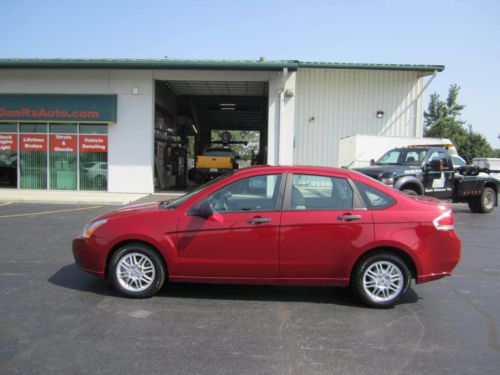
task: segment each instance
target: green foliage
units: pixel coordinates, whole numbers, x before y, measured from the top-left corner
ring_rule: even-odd
[[[459,154],[471,161],[476,157],[491,157],[493,154],[493,150],[484,136],[479,133],[473,131],[470,125],[466,128],[466,121],[461,120],[460,115],[465,106],[457,103],[457,99],[460,88],[457,84],[450,86],[448,96],[446,100],[442,100],[437,93],[433,93],[430,98],[428,109],[424,114],[425,122],[424,137],[446,138],[450,139],[455,145]]]
[[[495,149],[493,152],[493,157],[498,158],[500,158],[500,149]]]
[[[462,146],[461,151],[461,155],[465,156],[469,161],[476,157],[493,157],[494,153],[492,148],[489,143],[483,135],[472,130],[471,125],[467,131],[467,140]]]

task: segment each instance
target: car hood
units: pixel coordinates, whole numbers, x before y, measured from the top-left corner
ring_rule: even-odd
[[[388,175],[393,174],[400,175],[404,174],[409,170],[417,170],[420,168],[415,166],[399,165],[376,165],[374,166],[359,168],[352,169],[359,172],[376,179],[380,179],[384,175]]]
[[[160,210],[160,202],[153,202],[149,203],[141,204],[136,205],[128,206],[111,211],[97,218],[96,220],[117,218],[120,217],[130,216],[139,214],[148,213]]]

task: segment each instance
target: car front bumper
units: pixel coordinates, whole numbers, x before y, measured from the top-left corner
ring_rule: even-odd
[[[72,250],[75,261],[78,266],[82,270],[100,278],[105,278],[105,274],[104,267],[103,263],[98,255],[89,242],[89,239],[81,237],[73,239]]]

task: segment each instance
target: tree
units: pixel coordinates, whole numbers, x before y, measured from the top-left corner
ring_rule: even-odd
[[[437,93],[433,93],[430,98],[428,109],[424,114],[425,121],[424,137],[449,138],[456,147],[459,154],[465,157],[470,161],[475,157],[489,157],[493,155],[493,150],[483,135],[473,131],[471,125],[466,126],[467,122],[460,119],[461,113],[465,106],[457,102],[458,95],[460,87],[455,84],[450,86],[448,96],[446,100],[441,100]]]
[[[463,144],[459,154],[464,156],[470,161],[476,157],[493,157],[494,153],[492,148],[489,143],[483,135],[479,133],[473,131],[470,125],[467,131],[467,141]]]

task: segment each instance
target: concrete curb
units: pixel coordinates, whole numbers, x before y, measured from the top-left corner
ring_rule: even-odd
[[[150,195],[150,194],[109,193],[105,192],[96,192],[40,191],[0,190],[0,202],[52,204],[76,204],[80,205],[91,204],[118,205],[122,205],[137,201]]]

